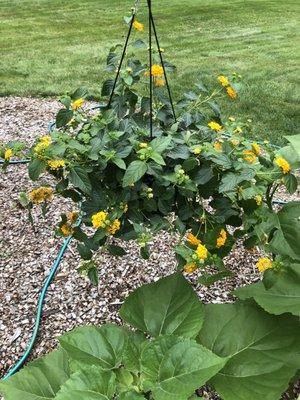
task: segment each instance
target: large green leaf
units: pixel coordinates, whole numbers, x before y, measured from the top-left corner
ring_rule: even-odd
[[[137,160],[132,162],[131,162],[126,171],[123,178],[123,187],[129,186],[130,185],[138,181],[147,171],[147,165],[146,163],[142,161]]]
[[[300,162],[300,134],[296,134],[298,135],[286,136],[284,137],[289,141],[293,148],[296,152],[298,156]]]
[[[83,369],[72,374],[70,378],[62,386],[55,399],[60,400],[111,400],[115,394],[116,388],[116,383],[115,374],[110,371],[104,371],[93,365]]]
[[[260,282],[237,289],[234,293],[241,299],[253,298],[258,304],[268,312],[277,315],[289,312],[297,316],[300,316],[300,264],[293,264],[288,270],[276,275],[276,280],[272,287],[267,290],[262,282]]]
[[[277,216],[277,229],[271,242],[270,243],[270,249],[276,253],[288,256],[295,260],[300,260],[300,245],[299,247],[300,239],[300,201],[287,203],[278,213]]]
[[[54,352],[31,363],[26,367],[6,381],[0,383],[0,392],[5,396],[5,400],[43,400],[54,399],[61,386],[69,377],[69,368],[67,358],[65,352],[61,350]]]
[[[185,400],[194,393],[195,390],[203,385],[221,369],[227,361],[217,356],[193,340],[181,338],[174,336],[165,336],[154,340],[147,345],[144,349],[141,356],[142,376],[144,380],[143,385],[144,390],[151,390],[156,400]]]
[[[92,186],[87,172],[84,167],[78,166],[76,166],[72,168],[71,167],[69,176],[70,180],[75,187],[80,189],[81,190],[85,193],[89,195],[92,190]]]
[[[123,328],[113,325],[108,324],[101,327],[90,326],[80,327],[71,332],[64,335],[59,339],[61,345],[66,351],[70,359],[78,361],[84,364],[100,366],[103,370],[109,370],[118,367],[121,363],[123,352],[126,346],[127,338],[127,331]]]
[[[203,321],[203,306],[190,285],[180,273],[175,273],[156,282],[138,288],[126,299],[119,313],[123,319],[140,330],[148,333],[155,337],[160,335],[173,333],[179,336],[191,337],[195,337],[201,328]]]
[[[31,160],[28,167],[28,173],[31,180],[35,181],[38,179],[42,172],[44,172],[46,168],[46,164],[45,161],[41,160],[38,158]]]
[[[224,400],[278,400],[299,367],[300,361],[298,355],[300,348],[299,324],[296,318],[287,316],[279,317],[268,314],[263,310],[254,305],[239,303],[237,304],[213,304],[205,306],[206,311],[205,322],[198,338],[199,342],[215,353],[222,357],[230,357],[230,359],[222,370],[210,382]]]

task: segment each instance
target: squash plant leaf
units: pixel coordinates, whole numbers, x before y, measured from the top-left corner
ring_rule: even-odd
[[[291,316],[276,317],[267,313],[255,305],[239,303],[235,304],[213,304],[205,306],[205,322],[197,340],[217,355],[230,358],[225,366],[210,382],[224,400],[271,400],[277,400],[286,389],[299,367],[300,361],[298,355],[300,348],[299,325],[297,319]]]
[[[165,334],[174,334],[181,336],[193,338],[198,334],[203,322],[203,306],[190,285],[180,273],[176,273],[167,277],[161,279],[157,282],[146,285],[135,290],[125,301],[120,311],[120,316],[126,321],[143,332],[146,332],[155,337]]]

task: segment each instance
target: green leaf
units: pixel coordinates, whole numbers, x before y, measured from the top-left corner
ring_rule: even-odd
[[[109,245],[108,244],[107,249],[109,252],[111,254],[115,256],[123,256],[127,253],[126,252],[121,246],[113,245]]]
[[[159,153],[155,152],[153,152],[150,157],[153,160],[158,164],[161,165],[166,165],[166,164],[163,158]]]
[[[72,119],[74,114],[73,110],[67,109],[62,109],[60,110],[59,110],[56,116],[56,127],[59,128],[60,128],[66,125]]]
[[[35,181],[38,179],[42,172],[44,172],[46,168],[46,162],[38,158],[34,158],[36,159],[31,160],[28,167],[28,173],[31,180]]]
[[[171,137],[159,137],[154,139],[150,142],[151,149],[152,148],[155,152],[159,153],[163,153],[162,152],[167,149],[171,142]]]
[[[70,169],[69,179],[74,186],[74,187],[78,188],[84,192],[84,193],[89,194],[92,190],[92,186],[87,172],[84,168],[80,166],[76,166]]]
[[[144,349],[141,356],[142,375],[146,378],[143,387],[145,391],[151,389],[153,396],[156,400],[185,400],[190,396],[209,379],[212,377],[224,366],[226,359],[220,358],[194,341],[189,339],[180,338],[173,336],[166,336],[157,339],[149,343]]]
[[[232,272],[228,270],[224,270],[213,275],[204,275],[200,277],[199,276],[198,282],[204,285],[205,286],[209,286],[220,280],[224,279],[228,277],[232,277],[236,275]]]
[[[64,384],[69,377],[70,373],[66,353],[62,349],[51,353],[37,360],[30,363],[24,368],[6,381],[0,383],[0,392],[5,396],[5,400],[43,400],[54,399],[62,384]]]
[[[300,212],[300,202],[295,201],[287,204],[278,212],[277,217],[277,227],[278,229],[275,233],[273,238],[270,243],[270,249],[275,252],[273,253],[285,255],[295,260],[300,260],[300,218],[299,220]]]
[[[196,172],[192,177],[193,182],[197,185],[203,185],[210,181],[213,177],[214,176],[213,173],[212,169],[209,167],[204,167],[200,169],[196,171]]]
[[[86,326],[77,328],[73,331],[62,336],[59,340],[61,345],[71,359],[75,360],[87,365],[95,365],[100,367],[105,370],[110,370],[116,368],[121,364],[122,356],[127,340],[127,331],[120,327],[109,324],[101,327]]]
[[[107,79],[103,84],[101,94],[101,96],[109,96],[111,93],[113,88],[114,82],[114,80],[112,79]]]
[[[97,286],[98,286],[99,282],[99,277],[97,268],[94,266],[93,266],[89,268],[87,272],[88,277],[92,285]]]
[[[124,161],[120,158],[114,157],[111,161],[121,169],[126,170],[126,165]]]
[[[86,246],[83,244],[79,243],[77,247],[77,249],[82,259],[86,260],[90,260],[92,258],[93,254],[91,250]]]
[[[286,188],[289,193],[292,194],[297,190],[298,184],[297,178],[294,175],[290,174],[289,175],[285,175],[283,178],[283,181]]]
[[[138,161],[135,161],[131,162],[127,169],[123,178],[123,187],[127,187],[141,179],[146,172],[147,172],[147,165],[145,162],[137,160]]]
[[[165,334],[174,334],[191,338],[196,336],[202,326],[203,320],[203,307],[196,294],[193,290],[190,285],[180,273],[175,273],[156,282],[142,286],[134,291],[125,301],[120,311],[120,315],[124,320],[140,330],[148,333],[154,337]]]
[[[141,353],[147,342],[144,335],[140,332],[136,332],[130,331],[128,334],[129,336],[125,350],[123,356],[122,362],[127,370],[136,373],[140,372],[141,368],[140,363]]]
[[[285,313],[291,313],[300,317],[300,264],[295,264],[290,266],[286,271],[281,271],[275,275],[276,279],[271,288],[266,289],[262,281],[260,282],[237,289],[234,293],[241,299],[253,298],[260,306],[268,312],[277,315]]]
[[[131,392],[121,393],[117,400],[142,400],[147,398],[140,394],[134,391],[129,391]]]
[[[148,260],[150,257],[150,253],[149,246],[147,245],[140,247],[140,254],[143,259]]]
[[[286,136],[284,136],[291,144],[293,148],[297,154],[300,161],[300,134],[296,134],[298,135]]]
[[[205,322],[198,338],[199,342],[221,357],[226,357],[230,358],[225,366],[210,382],[214,387],[223,400],[277,400],[288,386],[290,379],[294,376],[299,364],[297,353],[300,348],[299,325],[295,317],[278,317],[270,315],[255,305],[238,303],[236,304],[212,304],[205,306]]]
[[[62,387],[55,399],[60,400],[111,400],[115,394],[116,388],[116,383],[115,374],[110,371],[104,371],[100,368],[92,365],[87,368],[84,368],[79,371],[72,374]]]

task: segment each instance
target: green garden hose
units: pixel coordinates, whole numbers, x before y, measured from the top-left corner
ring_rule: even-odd
[[[23,355],[17,362],[8,372],[1,380],[6,380],[16,373],[24,364],[30,355],[36,341],[38,333],[40,328],[45,298],[49,287],[57,271],[63,257],[68,247],[71,240],[72,240],[72,236],[70,236],[65,239],[63,244],[52,266],[49,274],[45,281],[45,282],[40,293],[37,309],[36,318],[33,332],[29,343]],[[17,160],[15,161],[10,161],[9,164],[27,164],[30,160]],[[81,225],[81,219],[78,219],[77,226]],[[0,165],[4,163],[4,161],[0,160]]]

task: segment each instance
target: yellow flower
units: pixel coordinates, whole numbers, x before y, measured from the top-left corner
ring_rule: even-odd
[[[257,205],[260,206],[262,204],[263,200],[262,196],[260,195],[256,195],[254,198],[256,202]]]
[[[50,136],[49,135],[45,135],[40,138],[39,137],[39,142],[37,144],[34,148],[34,151],[37,153],[39,153],[45,149],[51,144],[52,140]]]
[[[69,212],[67,217],[70,223],[73,224],[77,221],[79,214],[77,211],[71,211],[73,212]]]
[[[12,149],[8,148],[6,149],[5,150],[4,155],[4,159],[6,160],[10,160],[11,156],[12,158],[13,153]]]
[[[201,147],[197,147],[192,150],[193,154],[198,155],[200,154],[202,150]]]
[[[230,98],[235,99],[237,96],[237,92],[230,86],[226,88],[226,91],[228,95]]]
[[[50,168],[50,169],[55,170],[59,169],[65,166],[65,161],[63,160],[49,160],[47,163]]]
[[[290,165],[284,158],[280,157],[279,157],[275,159],[275,164],[279,167],[280,167],[284,175],[289,173],[291,169]]]
[[[231,122],[235,122],[236,121],[235,117],[231,116],[227,119]]]
[[[237,139],[231,139],[230,141],[234,147],[235,146],[236,146],[241,142]]]
[[[195,236],[191,233],[188,233],[187,237],[187,241],[194,246],[199,246],[197,245],[201,244],[201,241]]]
[[[257,156],[261,154],[261,150],[260,146],[256,143],[252,143],[252,150],[255,155],[257,155]]]
[[[241,127],[237,127],[234,131],[235,134],[241,134],[243,131]]]
[[[252,164],[256,162],[257,160],[257,158],[255,154],[250,150],[244,150],[243,152],[243,156],[244,160]]]
[[[142,148],[147,148],[148,147],[148,143],[144,142],[140,142],[142,143],[139,143],[139,147]]]
[[[164,73],[163,67],[159,65],[155,64],[154,64],[151,69],[151,75],[153,76],[157,76],[159,77],[163,75]],[[148,71],[148,76],[150,75]]]
[[[216,247],[219,248],[225,245],[227,238],[227,232],[223,229],[222,228],[219,234],[219,237],[217,239]]]
[[[107,227],[107,232],[112,235],[113,235],[120,229],[121,225],[120,221],[117,219],[115,219],[112,223],[112,224]]]
[[[192,263],[194,262],[190,263],[189,263],[184,266],[184,272],[189,273],[193,273],[197,268],[197,267],[196,263]]]
[[[216,131],[217,132],[218,132],[222,130],[222,127],[219,123],[212,121],[208,123],[208,127],[211,129]]]
[[[70,236],[72,235],[74,231],[72,227],[67,223],[65,224],[63,224],[60,228],[61,234],[62,232],[63,236],[68,237],[66,236]]]
[[[133,22],[133,28],[140,32],[144,30],[144,25],[136,20]]]
[[[41,187],[31,191],[28,196],[32,203],[37,204],[41,203],[44,201],[51,201],[53,198],[53,190],[49,187]]]
[[[222,143],[217,141],[218,142],[215,142],[213,146],[215,150],[221,152],[222,150]]]
[[[205,245],[199,244],[196,250],[196,254],[198,258],[202,261],[204,261],[206,259],[208,255],[208,251]]]
[[[154,81],[154,85],[157,87],[164,87],[165,85],[165,80],[161,78],[156,78]]]
[[[71,106],[73,110],[77,110],[78,109],[83,105],[84,101],[84,99],[82,98],[80,98],[71,103]]]
[[[268,269],[272,268],[272,262],[269,258],[263,257],[261,258],[260,258],[256,264],[256,266],[260,272],[263,272],[267,270]]]
[[[224,87],[227,87],[229,85],[229,81],[228,78],[223,75],[220,75],[218,78],[219,83]]]
[[[92,216],[92,223],[94,228],[104,228],[106,225],[108,213],[104,211],[100,211]]]

